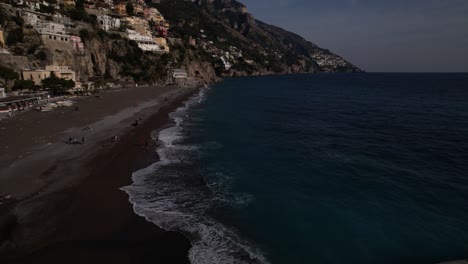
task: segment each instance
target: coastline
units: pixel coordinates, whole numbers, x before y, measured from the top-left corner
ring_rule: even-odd
[[[112,115],[105,118],[118,119],[109,129],[97,132],[96,141],[84,144],[95,151],[79,150],[84,157],[71,155],[66,161],[74,161],[64,165],[63,160],[57,160],[39,175],[26,177],[28,181],[35,177],[48,178],[53,183],[27,194],[32,190],[25,191],[16,201],[12,199],[0,206],[4,220],[0,219],[0,233],[2,241],[0,248],[0,260],[10,263],[80,263],[84,262],[95,263],[103,261],[117,263],[145,263],[159,260],[172,263],[188,263],[188,251],[191,243],[180,234],[164,231],[134,213],[132,206],[126,193],[118,189],[131,183],[131,173],[156,161],[158,155],[152,151],[147,152],[137,145],[144,141],[149,142],[149,150],[156,149],[149,137],[150,132],[168,123],[168,113],[174,110],[198,89],[178,88],[168,93],[162,93],[150,103],[142,103],[139,109],[119,119]],[[136,129],[129,126],[129,121],[143,116],[143,121]],[[109,143],[109,138],[120,130],[118,143]],[[57,174],[69,176],[67,180],[57,178]],[[25,158],[33,159],[35,152]],[[39,154],[48,149],[38,149]],[[35,164],[30,160],[33,169]],[[13,185],[13,189],[21,187]]]

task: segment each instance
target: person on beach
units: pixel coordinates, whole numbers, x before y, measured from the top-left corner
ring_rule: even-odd
[[[82,138],[82,144],[86,143],[85,142],[85,138],[83,136]]]

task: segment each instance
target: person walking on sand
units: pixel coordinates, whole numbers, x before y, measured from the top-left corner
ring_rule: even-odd
[[[85,138],[83,136],[82,138],[82,144],[86,143],[85,142]]]

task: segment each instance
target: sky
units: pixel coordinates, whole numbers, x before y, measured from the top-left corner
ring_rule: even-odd
[[[246,5],[250,13],[260,20],[283,28],[299,34],[308,40],[341,56],[362,69],[371,72],[468,72],[468,0],[288,0],[238,0]]]

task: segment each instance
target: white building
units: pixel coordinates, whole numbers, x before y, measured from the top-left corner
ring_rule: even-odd
[[[47,39],[52,40],[69,42],[70,40],[70,35],[67,34],[68,28],[63,24],[50,21],[39,21],[34,27],[39,34],[43,39]]]
[[[40,10],[40,4],[42,4],[38,1],[22,1],[23,3],[22,5],[26,6],[26,8],[33,11],[38,10]]]
[[[53,17],[53,21],[58,23],[63,24],[67,27],[69,27],[73,25],[72,21],[69,17],[61,15],[62,14],[57,13],[52,16]]]
[[[64,24],[54,22],[50,21],[40,21],[40,22],[36,24],[35,28],[38,32],[40,34],[52,34],[65,35],[67,30]]]
[[[54,7],[56,9],[60,9],[60,7],[57,1],[52,1],[48,0],[50,1],[43,0],[41,4],[47,7]]]
[[[26,24],[34,26],[34,27],[42,21],[50,17],[48,16],[34,11],[24,10],[23,9],[22,16],[23,19]]]
[[[152,38],[154,37],[142,35],[133,30],[127,30],[129,40],[134,40],[143,51],[153,51],[162,52],[164,51],[158,43]]]
[[[186,71],[182,69],[173,69],[171,74],[173,79],[186,79],[188,77]]]
[[[111,17],[107,15],[100,15],[98,16],[97,17],[99,29],[100,28],[104,30],[107,31],[114,29],[119,29],[121,25],[121,23],[120,19]]]

